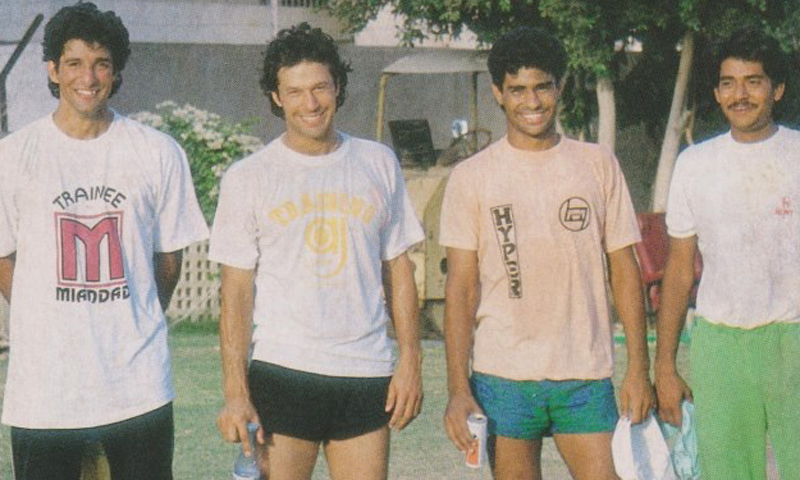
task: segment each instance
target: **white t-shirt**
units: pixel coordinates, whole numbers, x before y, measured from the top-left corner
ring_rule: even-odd
[[[397,160],[388,148],[380,144],[340,134],[343,140],[339,148],[329,155],[309,156],[290,150],[280,137],[258,152],[232,166],[224,177],[211,238],[210,258],[223,264],[244,269],[255,269],[255,288],[253,358],[294,369],[326,375],[360,377],[387,376],[393,373],[393,349],[386,330],[388,320],[381,280],[381,261],[394,258],[425,237],[406,191]]]
[[[597,379],[609,377],[613,372],[613,344],[605,275],[605,254],[639,242],[640,235],[625,179],[613,154],[597,145],[564,138],[553,148],[537,152],[516,149],[504,138],[455,167],[449,179],[442,206],[440,243],[445,246],[478,252],[480,292],[473,356],[473,370],[515,380],[536,380]]]
[[[24,428],[81,428],[108,424],[140,415],[168,403],[173,397],[170,376],[166,318],[159,304],[153,270],[153,253],[175,251],[207,236],[207,227],[197,204],[186,157],[176,142],[166,135],[116,114],[108,130],[96,139],[77,140],[61,132],[48,115],[0,141],[0,257],[16,252],[10,319],[10,355],[2,422]]]
[[[696,312],[712,322],[740,328],[752,328],[774,322],[800,322],[800,132],[780,127],[776,133],[766,140],[752,144],[736,142],[729,132],[687,149],[678,158],[670,188],[666,218],[669,234],[678,238],[697,236],[699,250],[703,258],[703,273],[699,287]]]

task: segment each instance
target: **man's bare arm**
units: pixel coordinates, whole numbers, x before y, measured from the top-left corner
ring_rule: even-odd
[[[479,281],[478,258],[476,251],[451,248],[447,248],[447,260],[448,272],[446,286],[445,320],[444,325],[447,367],[449,401],[445,415],[445,426],[450,439],[462,452],[472,448],[473,438],[466,425],[468,414],[482,412],[472,395],[469,383],[470,369],[470,361],[472,354],[476,312],[479,300]]]
[[[685,318],[694,281],[694,265],[697,248],[697,236],[686,238],[670,237],[669,253],[662,282],[661,306],[657,326],[657,343],[655,367],[655,380],[661,419],[680,427],[682,420],[680,403],[683,398],[692,399],[691,390],[677,371],[676,359],[680,336],[685,322]]]
[[[224,439],[230,442],[243,442],[245,451],[249,453],[252,447],[248,442],[246,425],[249,421],[259,423],[258,416],[252,404],[247,379],[253,324],[254,274],[253,269],[243,269],[222,265],[220,328],[220,350],[223,378],[223,391],[225,403],[217,418],[217,426]],[[258,435],[259,444],[264,442],[263,430],[259,428]]]
[[[11,253],[13,254],[4,257],[0,257],[0,291],[7,301],[11,302],[11,293],[15,264],[15,259],[16,253]]]
[[[158,252],[154,254],[154,266],[155,278],[159,300],[162,310],[167,311],[173,294],[179,280],[182,264],[182,250],[170,252]]]
[[[400,431],[421,412],[423,396],[421,371],[422,359],[419,317],[418,298],[414,276],[414,266],[406,253],[384,263],[386,298],[389,302],[399,350],[399,360],[389,388],[385,410],[393,413],[388,426]]]
[[[609,274],[612,293],[617,312],[625,333],[628,364],[620,392],[621,407],[623,415],[627,415],[634,424],[644,419],[654,404],[653,394],[649,376],[650,362],[646,336],[646,327],[642,285],[639,267],[634,254],[632,245],[624,248],[608,253]]]

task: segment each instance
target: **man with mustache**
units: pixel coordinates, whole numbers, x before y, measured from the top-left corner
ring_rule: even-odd
[[[716,85],[713,93],[730,126],[730,131],[683,151],[677,160],[669,195],[666,220],[670,237],[670,251],[664,273],[662,303],[659,317],[655,380],[662,419],[679,426],[682,422],[680,403],[683,399],[695,401],[700,461],[703,479],[765,479],[766,435],[770,436],[782,479],[800,477],[800,338],[800,133],[775,124],[775,105],[783,98],[791,62],[775,40],[756,30],[740,30],[720,44],[715,53]],[[699,287],[691,345],[691,391],[677,371],[675,359],[693,280],[693,263],[697,250],[703,255],[704,271]]]
[[[100,11],[93,3],[85,2],[61,8],[46,24],[43,45],[50,91],[58,100],[56,111],[1,140],[0,147],[0,292],[10,300],[11,345],[2,421],[10,426],[15,477],[19,480],[78,480],[82,457],[90,441],[103,444],[113,479],[171,480],[174,436],[170,367],[165,310],[179,278],[183,248],[206,237],[208,230],[195,197],[188,161],[178,143],[166,135],[120,115],[109,107],[109,100],[119,88],[130,51],[128,31],[114,11]]]
[[[490,458],[497,479],[541,479],[540,461],[543,436],[552,436],[574,479],[616,479],[611,452],[611,437],[619,416],[610,378],[613,372],[613,342],[604,268],[607,262],[614,302],[626,334],[629,365],[620,393],[622,413],[635,423],[642,420],[652,405],[641,281],[632,245],[641,239],[625,180],[613,153],[594,145],[568,139],[556,132],[556,120],[567,58],[562,44],[548,33],[525,26],[501,36],[492,47],[488,62],[493,84],[491,89],[507,120],[507,136],[456,167],[449,179],[442,207],[441,242],[447,249],[448,274],[446,290],[445,333],[447,352],[449,400],[445,417],[448,436],[464,452],[475,447],[466,423],[469,414],[483,412],[489,419]]]

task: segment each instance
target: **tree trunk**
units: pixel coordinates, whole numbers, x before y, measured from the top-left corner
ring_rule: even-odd
[[[694,35],[693,31],[687,31],[682,41],[682,47],[678,72],[676,78],[671,107],[660,154],[655,181],[653,187],[652,208],[653,212],[663,212],[666,207],[667,197],[674,165],[679,152],[681,136],[684,122],[683,112],[685,105],[694,51]]]
[[[597,80],[596,92],[598,103],[598,143],[608,148],[612,151],[615,151],[616,124],[616,117],[615,94],[613,80],[609,77],[602,77]]]

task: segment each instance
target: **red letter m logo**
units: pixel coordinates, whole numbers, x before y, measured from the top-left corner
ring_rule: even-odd
[[[120,216],[112,214],[103,218],[90,228],[76,218],[63,216],[59,219],[61,263],[60,280],[68,282],[79,281],[79,246],[83,247],[85,262],[85,282],[90,283],[119,280],[124,278],[124,265],[120,237]],[[107,263],[108,275],[104,279],[102,273],[102,264]]]

